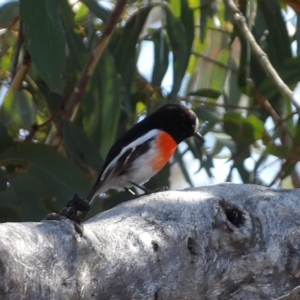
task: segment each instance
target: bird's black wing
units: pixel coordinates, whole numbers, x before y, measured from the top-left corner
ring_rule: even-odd
[[[91,192],[87,198],[87,200],[91,200],[94,196],[96,192],[100,189],[103,184],[114,177],[125,175],[128,172],[130,172],[130,169],[134,161],[149,150],[151,146],[151,142],[155,139],[152,137],[147,140],[141,144],[137,145],[133,144],[130,148],[130,144],[127,150],[118,157],[115,164],[110,165],[111,160],[109,163],[105,163],[103,168],[98,177],[96,183],[95,183]],[[121,151],[118,152],[121,153]]]

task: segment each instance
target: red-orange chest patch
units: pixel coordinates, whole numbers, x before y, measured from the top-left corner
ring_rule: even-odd
[[[156,146],[158,151],[158,155],[153,160],[152,165],[154,170],[158,172],[158,171],[162,169],[169,160],[175,151],[177,147],[177,143],[176,142],[168,133],[164,132],[159,132],[158,136],[156,139]]]

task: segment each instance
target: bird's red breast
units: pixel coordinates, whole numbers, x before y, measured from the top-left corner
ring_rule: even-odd
[[[157,172],[161,170],[170,159],[177,147],[177,143],[176,142],[172,137],[172,136],[167,133],[163,131],[161,131],[160,133],[159,131],[157,138],[155,139],[156,145],[158,151],[158,155],[153,159],[152,164],[153,169]]]

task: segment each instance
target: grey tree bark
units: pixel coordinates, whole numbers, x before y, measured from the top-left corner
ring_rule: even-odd
[[[141,299],[162,300],[173,299],[272,299],[287,294],[300,284],[300,210],[299,206],[300,190],[278,190],[252,185],[221,184],[184,191],[171,191],[154,194],[122,204],[87,221],[84,226],[84,235],[80,236],[69,221],[46,221],[39,223],[5,223],[0,225],[0,299],[73,299],[113,299]],[[297,288],[291,296],[285,295],[283,299],[298,299]]]

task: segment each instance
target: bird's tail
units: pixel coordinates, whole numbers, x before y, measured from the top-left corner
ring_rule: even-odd
[[[86,198],[86,200],[90,203],[88,204],[92,205],[94,201],[98,194],[96,187],[94,186],[91,191]]]

